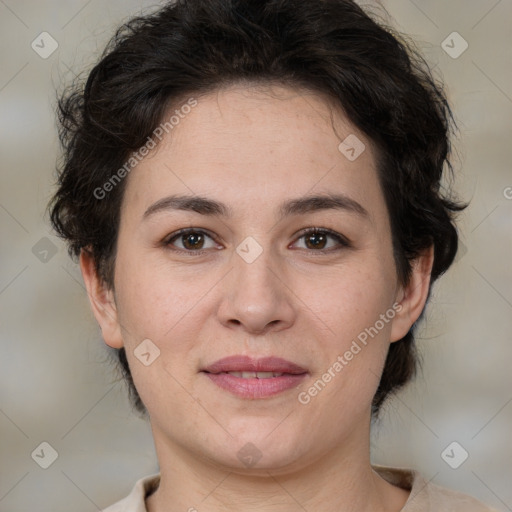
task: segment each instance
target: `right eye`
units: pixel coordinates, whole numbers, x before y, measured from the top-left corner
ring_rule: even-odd
[[[172,234],[164,240],[164,245],[176,251],[191,254],[203,254],[205,250],[204,245],[206,237],[214,241],[213,237],[203,230],[192,228],[186,228]],[[182,244],[182,248],[173,249],[175,240],[178,240]],[[206,248],[215,248],[215,243],[211,246]]]

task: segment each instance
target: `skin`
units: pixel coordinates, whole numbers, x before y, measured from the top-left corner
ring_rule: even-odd
[[[161,474],[160,488],[145,501],[149,512],[196,510],[221,511],[400,511],[410,493],[388,483],[371,468],[369,452],[371,402],[378,385],[389,344],[404,337],[425,306],[432,263],[432,250],[426,251],[415,263],[409,285],[400,286],[393,261],[390,224],[375,165],[376,154],[369,139],[349,123],[344,115],[319,94],[280,86],[233,85],[197,98],[198,103],[163,140],[161,144],[129,174],[122,210],[113,290],[99,280],[90,254],[82,252],[81,265],[91,304],[108,346],[125,347],[136,386],[149,412]],[[299,387],[265,399],[242,399],[214,385],[200,370],[218,359],[236,354],[260,357],[274,355],[299,364],[310,373]],[[299,403],[298,392],[306,390],[347,350],[359,333],[371,326],[397,302],[402,310],[307,404]],[[278,218],[277,208],[284,200],[325,193],[341,193],[358,202],[369,215],[331,209]],[[221,201],[232,209],[232,217],[220,217],[188,211],[164,210],[142,219],[147,208],[170,194],[194,194]],[[339,142],[353,133],[366,145],[362,155],[350,162],[338,149]],[[318,240],[299,233],[309,227],[329,228],[349,239],[349,248],[329,236],[318,246]],[[147,367],[133,353],[143,339],[149,339],[160,349],[160,356]],[[235,250],[248,235],[255,239],[263,252],[249,264]],[[255,445],[262,457],[254,467],[247,467],[236,455],[247,442]],[[179,236],[166,246],[171,234],[188,227],[208,231],[201,241]]]

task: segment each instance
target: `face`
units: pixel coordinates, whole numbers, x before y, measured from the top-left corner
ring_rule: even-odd
[[[258,467],[280,471],[303,467],[349,446],[366,447],[371,406],[390,342],[402,338],[423,308],[426,289],[413,280],[410,291],[399,285],[392,253],[391,231],[386,206],[376,173],[376,157],[371,142],[324,99],[312,93],[274,86],[271,90],[236,85],[198,98],[195,107],[186,110],[156,149],[131,171],[122,204],[113,293],[98,286],[85,258],[81,259],[84,276],[106,342],[115,348],[125,347],[136,387],[149,413],[157,447],[164,444],[210,463],[245,470],[248,457],[259,458]],[[199,197],[206,201],[178,201],[176,196]]]

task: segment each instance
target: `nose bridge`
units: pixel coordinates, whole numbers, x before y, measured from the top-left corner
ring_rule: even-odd
[[[254,296],[253,300],[258,301],[267,301],[276,296],[276,288],[279,284],[275,283],[276,277],[276,267],[279,266],[279,262],[271,256],[273,252],[270,246],[270,240],[268,236],[264,241],[263,237],[259,237],[259,242],[254,236],[247,236],[236,248],[236,253],[234,257],[235,288],[241,288],[238,291],[242,292],[249,297]]]
[[[261,243],[254,237],[248,236],[236,247],[236,251],[233,255],[233,270],[229,282],[229,288],[223,299],[220,314],[223,322],[242,324],[250,331],[262,331],[270,324],[274,325],[279,324],[288,325],[292,320],[293,310],[285,282],[285,274],[281,270],[281,263],[271,250],[269,238],[261,239]]]

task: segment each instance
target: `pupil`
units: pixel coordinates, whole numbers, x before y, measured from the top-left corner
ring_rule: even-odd
[[[321,243],[324,242],[325,244],[325,235],[317,233],[313,233],[315,234],[311,234],[307,239],[309,241],[310,241],[316,237],[321,238],[320,243],[317,243],[313,242],[312,246],[318,248],[321,244],[321,248],[325,247],[323,246],[325,245]]]
[[[193,233],[186,235],[185,240],[185,247],[190,248],[198,248],[197,245],[201,240],[202,236],[201,234],[191,234]],[[189,242],[191,239],[193,243],[189,244]]]

